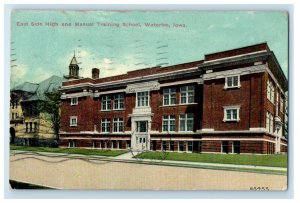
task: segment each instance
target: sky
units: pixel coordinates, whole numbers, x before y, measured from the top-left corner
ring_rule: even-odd
[[[287,78],[288,68],[288,16],[287,12],[253,11],[160,11],[52,11],[14,10],[11,15],[11,87],[27,82],[37,83],[53,75],[62,76],[68,74],[68,67],[74,53],[79,63],[81,77],[91,77],[91,68],[100,68],[100,77],[104,77],[122,74],[132,70],[161,65],[162,67],[204,59],[204,55],[259,43],[266,42],[277,58],[282,69]],[[76,23],[85,23],[90,26],[76,26]],[[146,23],[156,26],[147,27]]]

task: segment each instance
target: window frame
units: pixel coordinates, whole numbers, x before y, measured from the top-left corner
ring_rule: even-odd
[[[275,100],[274,102],[275,99],[274,96],[275,98],[275,86],[271,80],[269,79],[268,78],[267,85],[267,98],[270,102],[274,104]]]
[[[163,91],[163,106],[175,106],[177,101],[176,96],[176,88],[174,87],[170,87],[168,88],[164,88]],[[168,104],[165,103],[165,100],[169,101],[168,102]],[[172,101],[174,101],[175,98],[175,102],[173,104]],[[166,98],[167,96],[167,100]]]
[[[79,105],[78,104],[78,97],[72,97],[71,100],[71,106]],[[75,101],[74,102],[74,100],[75,100]]]
[[[102,95],[101,98],[101,111],[110,111],[111,109],[111,95]],[[109,106],[110,108],[107,107]],[[105,109],[104,107],[105,105]]]
[[[186,113],[188,114],[181,114],[179,116],[179,132],[193,132],[194,128],[194,114],[190,113]],[[188,126],[188,121],[192,121],[192,130],[187,130],[189,129]],[[181,129],[181,121],[184,121],[184,130]],[[191,115],[191,118],[188,117],[188,115]],[[184,115],[184,118],[181,118],[181,116],[182,116]]]
[[[113,110],[123,110],[124,108],[124,94],[117,94],[113,97],[114,99]],[[122,108],[121,106],[122,103]],[[117,109],[116,107],[117,105]]]
[[[193,152],[193,141],[187,141],[186,144],[186,151],[189,152]],[[191,147],[191,150],[188,149]]]
[[[148,133],[148,121],[136,121],[136,132],[139,133]],[[143,122],[147,123],[146,124],[145,130],[146,128],[146,130],[142,132],[140,131],[141,127],[141,125],[139,125]]]
[[[223,118],[223,122],[239,122],[240,120],[240,106],[227,106],[223,107],[224,116]],[[227,111],[231,111],[230,116],[231,114],[231,118],[229,120],[227,117],[228,113],[227,115]],[[233,117],[234,113],[233,115],[233,110],[236,110],[236,118],[234,119]]]
[[[179,104],[194,104],[195,102],[195,85],[185,85],[180,87],[180,95]],[[190,97],[194,98],[193,99],[193,100],[191,103],[189,100]],[[185,99],[185,102],[182,102],[182,98],[186,98]],[[192,96],[189,95],[189,93],[192,93]],[[192,87],[192,89],[191,90],[188,88]],[[184,97],[183,96],[184,94]]]
[[[165,115],[163,116],[162,117],[162,132],[175,132],[176,130],[176,116],[174,115]],[[171,130],[171,122],[172,120],[174,124],[172,126],[174,125],[174,130]],[[167,130],[165,130],[165,123],[163,122],[167,122]]]
[[[240,75],[233,75],[229,76],[226,76],[225,79],[224,89],[227,90],[225,89],[239,88],[241,87],[240,80]],[[232,85],[230,86],[228,85],[228,81],[231,77],[232,81]],[[237,77],[237,85],[234,85],[234,78]]]
[[[77,116],[70,116],[70,126],[72,127],[76,127],[78,124],[78,120]],[[72,121],[74,118],[76,122],[74,124]]]
[[[111,129],[110,128],[110,118],[102,118],[101,121],[101,132],[104,133],[109,133]],[[105,130],[103,132],[103,126]],[[104,123],[104,127],[103,125]]]
[[[121,116],[120,118],[114,118],[113,121],[113,132],[124,132],[124,120]],[[116,128],[117,130],[114,129]]]
[[[136,108],[142,108],[149,107],[150,99],[150,91],[138,91],[140,92],[136,92]],[[143,96],[144,98],[147,102],[147,103],[148,104],[144,105],[139,106],[139,98],[142,98]],[[139,96],[140,93],[146,93],[146,95]]]

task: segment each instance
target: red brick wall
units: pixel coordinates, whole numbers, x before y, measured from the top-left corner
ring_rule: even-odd
[[[205,81],[203,88],[203,128],[214,128],[214,130],[222,131],[233,130],[249,130],[249,128],[254,128],[263,127],[264,121],[261,116],[263,109],[264,92],[263,89],[263,74],[261,73],[256,74],[240,76],[241,87],[237,88],[224,90],[225,78],[207,81]],[[230,106],[233,105],[240,105],[240,122],[223,122],[224,114],[223,106]]]
[[[202,141],[202,152],[221,152],[221,145],[222,141]]]
[[[73,132],[86,131],[93,131],[94,129],[93,111],[93,107],[94,103],[92,98],[90,97],[81,97],[79,98],[78,99],[78,105],[75,105],[71,106],[70,101],[71,103],[70,99],[68,99],[62,100],[61,107],[61,131]],[[70,126],[70,117],[72,116],[77,116],[77,125],[76,127]]]

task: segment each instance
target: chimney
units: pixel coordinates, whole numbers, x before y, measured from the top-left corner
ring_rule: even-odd
[[[99,78],[100,70],[97,68],[93,68],[92,71],[92,79],[98,79]]]

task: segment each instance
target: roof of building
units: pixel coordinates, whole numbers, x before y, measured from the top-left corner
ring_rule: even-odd
[[[36,83],[25,82],[22,84],[17,86],[10,90],[13,91],[21,91],[33,93],[36,91],[39,85]]]
[[[75,55],[74,55],[70,63],[70,65],[77,65],[78,64],[76,59]]]
[[[218,52],[207,54],[204,56],[204,60],[195,61],[186,63],[173,65],[165,67],[153,67],[142,69],[130,71],[125,74],[96,79],[86,78],[65,81],[62,86],[77,85],[75,84],[86,83],[96,84],[115,81],[121,81],[127,79],[136,78],[153,75],[157,75],[170,72],[176,71],[183,70],[194,67],[199,67],[199,69],[204,69],[202,68],[207,67],[215,69],[219,67],[224,67],[224,64],[230,63],[233,64],[238,64],[245,63],[250,60],[254,61],[261,60],[270,60],[275,61],[276,67],[276,77],[279,77],[281,85],[287,90],[288,82],[276,58],[266,42],[256,44]]]
[[[59,88],[62,84],[62,82],[66,80],[64,78],[57,76],[54,75],[49,78],[37,84],[33,83],[25,82],[21,85],[19,85],[12,89],[11,91],[20,91],[32,93],[32,94],[30,97],[22,101],[30,101],[47,100],[46,93],[54,91],[54,90]]]

